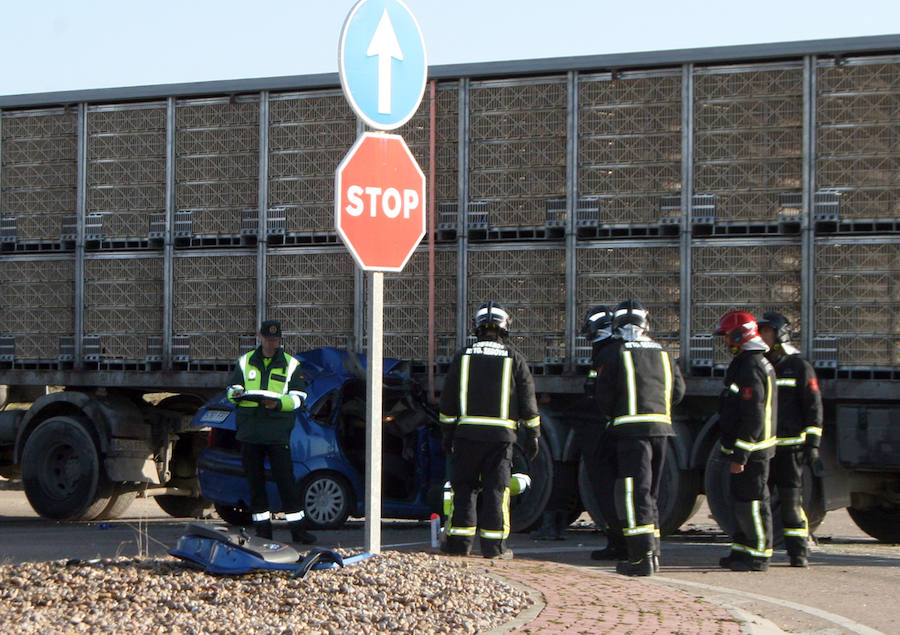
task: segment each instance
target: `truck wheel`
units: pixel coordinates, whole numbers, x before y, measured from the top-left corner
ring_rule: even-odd
[[[669,447],[663,469],[658,500],[661,534],[666,535],[676,530],[693,515],[699,506],[700,477],[698,472],[690,470],[680,470],[674,458],[674,454]],[[603,515],[599,495],[613,496],[612,493],[601,494],[596,491],[598,476],[590,474],[590,469],[583,455],[579,464],[579,491],[585,506],[592,519],[597,527],[605,527],[607,522]]]
[[[707,460],[704,478],[706,497],[712,515],[722,530],[730,536],[734,535],[736,524],[730,492],[730,476],[729,469],[730,459],[720,451],[721,445],[717,442],[713,447]],[[820,480],[813,476],[810,468],[804,468],[802,489],[803,505],[808,521],[809,532],[813,533],[821,523],[825,515],[824,505],[822,501]],[[773,510],[773,543],[778,546],[783,543],[783,526],[779,510],[779,502],[776,495],[771,502]]]
[[[98,500],[98,488],[101,484],[101,465],[97,447],[92,436],[85,426],[75,418],[64,416],[57,416],[40,423],[27,439],[23,450],[21,463],[24,489],[29,502],[35,511],[43,517],[61,520],[76,520],[94,517],[107,507],[109,500]],[[103,503],[99,509],[95,509],[97,502]]]
[[[900,509],[896,508],[891,509],[879,508],[859,509],[848,506],[847,510],[851,518],[858,527],[867,534],[883,543],[900,543]]]
[[[677,530],[695,514],[701,502],[699,498],[700,486],[700,473],[695,470],[681,470],[678,466],[670,446],[663,467],[663,471],[658,498],[660,530],[664,536]]]
[[[352,496],[350,486],[346,479],[337,473],[324,471],[314,473],[305,479],[301,487],[301,499],[305,513],[306,521],[310,527],[325,529],[336,529],[341,527],[349,516],[352,506]]]
[[[132,485],[128,483],[116,483],[113,488],[113,492],[108,503],[103,511],[94,518],[94,520],[112,520],[117,519],[124,515],[125,513],[137,497],[137,491],[133,489]]]
[[[206,515],[211,503],[208,499],[201,497],[170,495],[160,495],[155,497],[156,502],[162,510],[173,517],[202,518]]]
[[[539,443],[539,450],[538,455],[532,462],[526,457],[519,443],[513,444],[512,473],[527,473],[531,478],[531,485],[524,493],[510,498],[510,531],[515,533],[526,531],[539,522],[550,497],[553,485],[553,456],[546,437],[542,437]],[[523,432],[520,438],[524,438]]]
[[[252,525],[252,520],[251,513],[247,510],[243,508],[223,504],[215,503],[214,507],[220,518],[231,525],[242,526],[246,527]]]

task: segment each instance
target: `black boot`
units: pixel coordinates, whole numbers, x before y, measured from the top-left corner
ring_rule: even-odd
[[[254,523],[256,537],[270,540],[273,539],[273,531],[272,524],[270,520],[263,521]]]
[[[652,576],[654,572],[653,567],[653,552],[649,551],[636,561],[622,561],[617,563],[616,572],[622,575],[631,576]]]
[[[607,541],[607,545],[604,549],[592,551],[590,556],[592,560],[603,561],[618,561],[627,559],[627,549],[621,532],[608,526],[606,530]]]
[[[292,542],[304,544],[312,544],[316,541],[316,537],[312,534],[305,530],[303,526],[304,522],[302,521],[296,521],[296,522],[289,523],[290,534],[291,533]]]
[[[565,510],[555,511],[553,540],[565,540],[564,532],[569,525],[568,519],[570,515]]]

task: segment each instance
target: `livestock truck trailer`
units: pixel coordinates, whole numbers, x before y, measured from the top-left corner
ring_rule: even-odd
[[[403,272],[384,275],[384,356],[407,360],[433,399],[454,350],[466,342],[473,308],[488,299],[502,303],[512,314],[511,338],[533,367],[551,463],[540,473],[544,492],[530,501],[536,519],[552,490],[569,498],[573,518],[585,508],[602,523],[581,450],[592,426],[578,409],[590,352],[579,326],[588,307],[634,297],[650,308],[651,334],[673,351],[687,380],[687,396],[678,407],[661,500],[664,530],[673,531],[689,518],[704,493],[714,511],[727,507],[717,453],[717,400],[729,354],[710,336],[717,319],[728,310],[779,311],[791,319],[797,343],[819,374],[825,406],[822,475],[805,475],[807,513],[814,525],[831,509],[846,507],[862,529],[882,541],[900,541],[900,64],[900,35],[433,67],[417,115],[399,129],[427,176],[429,232]],[[366,281],[334,231],[334,170],[364,128],[347,105],[333,74],[0,97],[0,381],[0,474],[21,479],[31,503],[44,515],[69,519],[109,518],[121,514],[135,496],[154,495],[164,510],[176,516],[200,515],[209,504],[200,496],[195,465],[208,433],[188,425],[198,407],[223,388],[237,355],[253,345],[255,329],[264,317],[282,321],[288,352],[329,346],[365,352]]]

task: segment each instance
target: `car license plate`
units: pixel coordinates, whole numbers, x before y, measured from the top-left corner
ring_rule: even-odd
[[[230,413],[230,411],[209,409],[204,413],[200,420],[201,423],[219,423],[225,420]]]

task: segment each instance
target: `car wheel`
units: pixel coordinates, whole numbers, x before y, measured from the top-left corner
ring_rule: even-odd
[[[350,486],[345,477],[333,472],[316,472],[306,478],[301,487],[301,498],[308,526],[315,528],[328,529],[340,528],[349,516],[353,502]]]
[[[220,518],[231,525],[242,526],[246,527],[252,525],[252,517],[250,511],[240,507],[232,506],[223,504],[215,503],[214,508]]]

